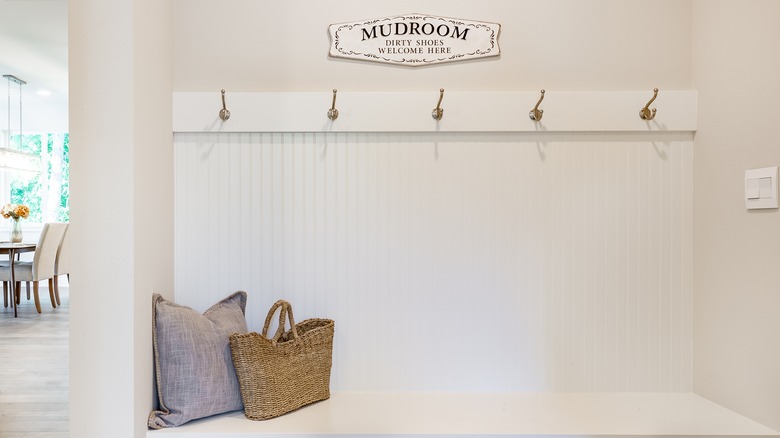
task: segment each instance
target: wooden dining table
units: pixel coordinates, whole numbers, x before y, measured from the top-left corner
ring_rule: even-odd
[[[36,244],[32,243],[22,243],[0,242],[0,254],[8,254],[9,257],[11,278],[9,290],[14,311],[14,317],[17,317],[16,292],[16,285],[14,267],[15,259],[17,254],[28,252],[33,252],[36,248]]]

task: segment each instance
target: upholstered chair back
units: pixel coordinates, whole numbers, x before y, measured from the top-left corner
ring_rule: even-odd
[[[32,267],[32,280],[37,281],[50,278],[54,276],[57,251],[67,228],[67,223],[46,223],[43,228],[35,251]]]
[[[55,275],[62,275],[70,273],[70,234],[67,228],[57,251],[55,266]]]

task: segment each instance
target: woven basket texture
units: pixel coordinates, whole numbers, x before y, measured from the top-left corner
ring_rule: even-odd
[[[231,352],[240,387],[246,418],[253,420],[264,420],[276,417],[310,404],[330,397],[329,389],[334,329],[334,321],[329,319],[308,319],[295,325],[291,304],[280,299],[269,310],[262,333],[234,334],[230,336]],[[268,329],[276,309],[280,309],[278,329],[272,338],[268,338]],[[285,322],[289,322],[290,329],[285,332]]]

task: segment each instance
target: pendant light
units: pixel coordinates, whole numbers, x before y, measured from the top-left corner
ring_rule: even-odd
[[[7,129],[6,142],[0,149],[0,169],[5,169],[26,172],[41,173],[41,161],[38,155],[24,152],[11,148],[11,137],[12,83],[18,85],[19,107],[19,131],[20,147],[22,140],[23,133],[22,94],[22,88],[27,82],[13,75],[7,74],[2,76],[7,79],[8,84],[7,107]]]

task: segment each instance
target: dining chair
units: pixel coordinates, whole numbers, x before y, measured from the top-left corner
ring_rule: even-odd
[[[8,285],[7,282],[2,282],[4,289],[4,297],[5,307],[8,307],[7,304]],[[27,299],[29,300],[31,296],[31,290],[29,280],[25,284]],[[7,260],[0,260],[0,266],[9,266],[9,261]],[[16,258],[17,261],[20,260],[20,254],[17,253]],[[17,302],[18,304],[18,299]]]
[[[8,295],[9,289],[8,282],[3,281],[4,307],[8,308]],[[31,292],[30,281],[25,282],[27,298],[29,300],[31,296]],[[8,259],[0,260],[0,267],[9,266],[10,260]],[[17,261],[21,260],[21,254],[17,253],[15,259]],[[19,303],[19,299],[17,299],[17,304]]]
[[[69,283],[70,279],[69,275],[70,269],[70,245],[69,243],[70,239],[69,226],[67,226],[57,251],[55,265],[54,277],[53,278],[54,293],[57,306],[61,305],[59,293],[59,275],[66,275]]]
[[[29,281],[33,283],[33,293],[37,312],[41,313],[39,294],[39,281],[48,279],[49,293],[52,307],[57,308],[54,292],[53,277],[54,277],[57,251],[67,228],[67,223],[45,223],[41,232],[32,261],[22,261],[14,263],[14,274],[17,285],[21,282]],[[11,275],[10,266],[0,266],[0,281],[11,282]],[[15,287],[17,297],[10,297],[19,301],[20,295],[20,287]]]

